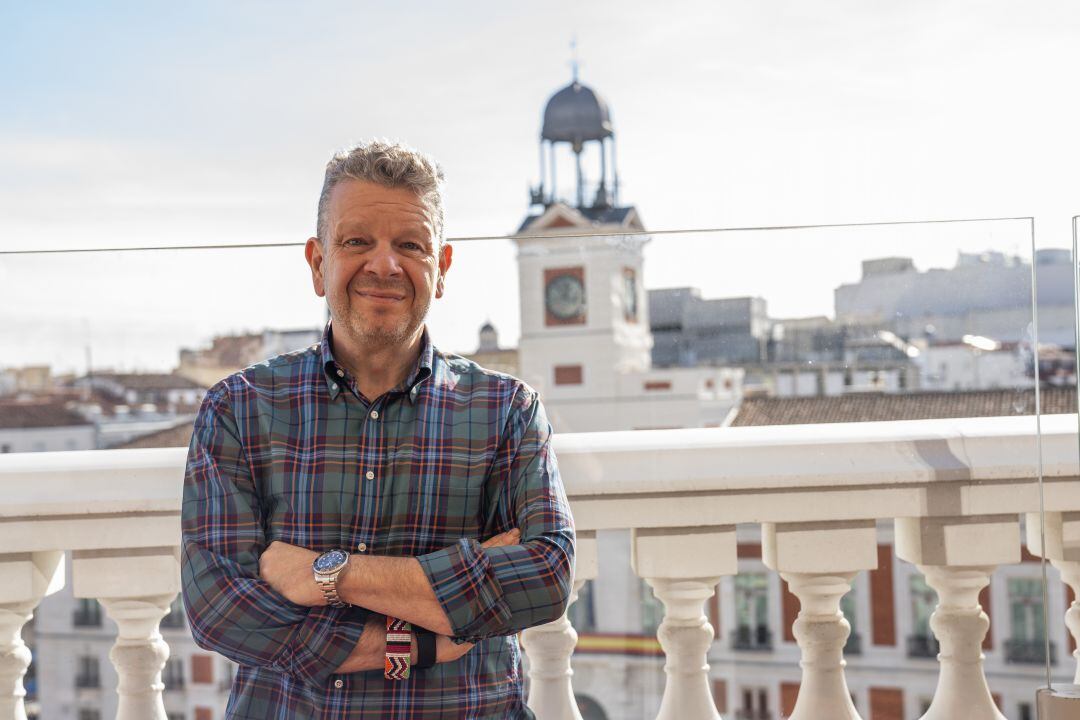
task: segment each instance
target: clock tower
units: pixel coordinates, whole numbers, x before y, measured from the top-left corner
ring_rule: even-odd
[[[613,128],[607,104],[595,91],[575,80],[552,96],[545,107],[541,140],[541,182],[531,191],[533,209],[514,236],[517,245],[521,307],[521,337],[519,343],[519,376],[541,392],[552,419],[577,415],[569,407],[575,404],[617,402],[625,384],[619,381],[621,376],[650,370],[652,341],[642,280],[642,249],[649,240],[635,207],[619,205]],[[555,170],[557,156],[572,152],[576,182],[571,199],[560,197]],[[598,158],[598,182],[588,183],[581,162],[585,151]],[[565,431],[577,423],[562,422]]]

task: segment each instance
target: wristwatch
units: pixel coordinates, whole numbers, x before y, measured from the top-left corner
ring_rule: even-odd
[[[345,567],[349,558],[349,553],[340,549],[334,549],[323,553],[316,558],[313,563],[313,569],[314,577],[329,605],[335,607],[345,607],[346,603],[341,600],[337,592],[337,580],[340,573]]]

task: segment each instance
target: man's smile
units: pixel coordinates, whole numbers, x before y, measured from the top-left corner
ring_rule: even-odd
[[[361,290],[356,293],[367,300],[379,304],[391,304],[399,302],[405,299],[403,295],[396,294],[384,291],[366,290]]]

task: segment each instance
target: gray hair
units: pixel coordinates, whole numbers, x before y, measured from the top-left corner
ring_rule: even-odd
[[[441,247],[444,241],[443,185],[445,177],[442,169],[436,161],[427,155],[402,143],[382,140],[373,140],[337,152],[327,164],[324,181],[318,204],[317,235],[324,244],[328,240],[327,215],[330,196],[334,187],[343,180],[352,179],[376,183],[389,188],[406,188],[413,191],[429,208],[434,218],[437,246]]]

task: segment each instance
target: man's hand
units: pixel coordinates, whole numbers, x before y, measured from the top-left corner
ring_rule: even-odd
[[[314,578],[312,564],[319,554],[311,550],[279,541],[273,541],[260,556],[259,563],[260,577],[271,585],[273,589],[295,604],[310,607],[326,605],[326,600]]]
[[[516,528],[512,529],[503,533],[496,535],[481,543],[481,548],[489,548],[506,546],[518,544],[520,541],[520,530]]]

